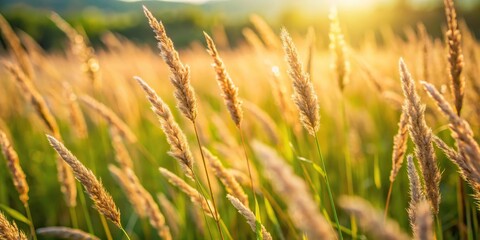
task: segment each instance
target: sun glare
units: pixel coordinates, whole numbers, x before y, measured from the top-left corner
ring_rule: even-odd
[[[330,3],[338,8],[345,9],[349,9],[353,10],[358,9],[369,9],[374,7],[380,4],[384,4],[390,2],[392,2],[388,0],[331,0]]]

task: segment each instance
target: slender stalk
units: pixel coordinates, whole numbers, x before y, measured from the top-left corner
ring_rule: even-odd
[[[465,191],[465,186],[464,186],[462,178],[460,174],[457,179],[457,200],[458,220],[459,218],[458,225],[460,237],[461,239],[465,239],[468,234],[465,230],[465,217],[468,213],[468,208],[466,208],[466,202],[464,197]]]
[[[74,229],[78,229],[78,221],[75,209],[75,207],[69,207],[69,209],[71,220],[72,226]]]
[[[247,165],[248,172],[249,174],[250,182],[255,203],[257,203],[257,202],[254,185],[253,178],[250,166],[250,161],[248,157],[246,146],[244,138],[243,129],[242,131],[241,125],[238,125],[238,128],[242,143],[243,150]]]
[[[390,184],[387,196],[386,204],[384,212],[384,222],[387,218],[389,206],[390,201],[393,187],[393,181],[390,181]]]
[[[29,222],[30,231],[32,236],[34,240],[37,240],[37,238],[34,225],[33,220],[32,218],[30,209],[28,204],[27,202],[24,206],[26,211]]]
[[[200,192],[203,197],[207,203],[208,203],[208,199],[205,197],[206,193],[206,191],[201,185],[198,177],[193,169],[194,168],[190,168],[195,180],[196,186],[197,191]],[[211,232],[209,223],[206,216],[205,212],[203,210],[201,211],[204,218],[205,223],[207,224],[207,228],[209,233],[210,238],[213,239],[213,237],[212,232]],[[210,204],[206,204],[213,218],[215,219],[215,215],[212,209],[211,208]]]
[[[100,217],[102,224],[103,227],[108,240],[113,240],[110,230],[108,226],[108,224],[104,216],[105,215],[100,214]]]
[[[321,152],[320,146],[317,135],[315,135],[315,140],[318,153],[320,157],[321,162],[324,173],[324,177],[326,184],[329,197],[331,206],[333,211],[334,217],[337,227],[340,238],[340,240],[343,240],[343,237],[340,225],[337,214],[336,209],[334,202],[333,197],[331,190],[329,181],[325,164],[322,153]]]
[[[436,227],[436,239],[439,240],[443,240],[442,226],[438,215],[439,214],[435,215],[435,221],[437,226]]]
[[[86,205],[86,200],[81,186],[77,184],[77,188],[79,193],[80,202],[85,216],[85,220],[87,225],[88,230],[91,235],[95,235],[93,226],[91,221],[90,214]]]
[[[347,182],[347,192],[350,196],[354,194],[353,187],[353,177],[350,152],[348,147],[349,131],[349,127],[346,112],[345,99],[343,98],[343,94],[341,95],[342,117],[343,122],[344,140],[344,144],[343,148],[344,152]],[[356,237],[357,228],[355,218],[351,214],[350,219],[353,236]]]
[[[130,240],[130,238],[128,234],[123,227],[119,228],[121,229],[125,236],[126,236],[127,240]]]
[[[204,155],[197,128],[196,122],[192,121],[196,138],[200,151],[203,165],[206,176],[210,194],[212,201],[213,206],[215,213],[219,214],[218,210],[217,209],[211,185],[209,174],[207,170],[206,162],[204,156]],[[222,240],[224,239],[220,224],[219,218],[216,214],[212,214],[213,218],[215,219],[216,223],[220,236]]]

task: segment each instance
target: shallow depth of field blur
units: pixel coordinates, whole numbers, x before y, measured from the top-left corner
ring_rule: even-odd
[[[109,108],[134,131],[137,141],[122,140],[133,162],[133,169],[142,184],[159,205],[174,239],[221,239],[214,220],[203,215],[202,210],[191,202],[189,197],[168,182],[158,169],[165,168],[178,175],[194,188],[196,183],[185,177],[177,161],[167,153],[170,147],[144,93],[133,77],[138,76],[147,82],[168,105],[186,136],[195,161],[194,167],[203,185],[208,186],[193,125],[176,107],[174,88],[169,79],[170,70],[160,56],[155,36],[142,9],[143,4],[163,23],[179,54],[181,61],[190,67],[191,82],[196,93],[198,109],[198,134],[202,144],[220,159],[225,168],[238,170],[240,182],[249,197],[249,206],[274,239],[301,239],[309,237],[293,221],[284,197],[277,192],[252,145],[256,140],[273,148],[304,182],[321,215],[326,218],[338,235],[323,175],[327,171],[344,239],[372,239],[337,203],[341,196],[353,195],[367,199],[383,216],[390,184],[389,177],[392,166],[393,139],[397,131],[404,98],[401,86],[398,61],[403,58],[416,82],[422,104],[426,104],[425,119],[432,131],[450,146],[455,147],[448,121],[418,82],[422,80],[435,84],[453,107],[453,97],[450,84],[445,36],[447,24],[443,0],[409,0],[356,1],[352,0],[324,1],[229,0],[219,1],[89,1],[3,0],[0,4],[0,12],[20,40],[34,71],[31,81],[58,122],[64,145],[99,178],[121,212],[121,222],[131,239],[161,239],[148,220],[139,217],[109,169],[110,165],[118,165],[108,122],[84,102],[78,101],[88,131],[84,134],[71,117],[72,92],[78,96],[88,95]],[[29,204],[35,229],[52,226],[73,227],[71,212],[65,203],[57,177],[56,154],[45,136],[50,133],[31,102],[29,94],[20,88],[15,78],[2,64],[0,68],[0,129],[6,133],[18,155],[29,186]],[[458,167],[434,145],[441,175],[440,190],[442,197],[437,221],[434,228],[437,239],[460,239],[480,239],[479,209],[470,186],[459,180]],[[455,0],[465,65],[462,74],[466,82],[462,115],[476,135],[480,134],[480,47],[476,37],[480,32],[480,3],[474,0]],[[281,27],[289,31],[314,86],[320,108],[319,144],[326,166],[322,167],[315,140],[302,126],[296,106],[291,97],[293,88],[280,38]],[[242,126],[247,154],[252,168],[258,211],[254,201],[240,135],[224,103],[204,37],[203,30],[211,36],[238,91],[244,114]],[[256,239],[255,233],[226,197],[226,189],[209,168],[215,201],[224,225],[222,230],[224,239]],[[27,215],[13,183],[4,155],[0,159],[0,211],[30,237]],[[409,203],[409,182],[405,160],[393,184],[388,217],[398,223],[402,231],[412,235],[407,210]],[[341,29],[345,37],[347,57],[350,68],[345,89],[340,90],[335,67],[335,53],[329,48],[330,14],[331,6],[336,6]],[[75,209],[78,228],[106,240],[106,228],[88,196],[78,184],[79,194]],[[91,56],[99,64],[88,65],[66,35],[51,19],[52,12],[57,13],[79,33],[94,50]],[[0,61],[22,66],[5,39],[5,35],[0,36]],[[264,39],[258,21],[265,21],[277,37],[272,40]],[[109,221],[108,227],[113,239],[126,239],[122,231]],[[346,157],[352,170],[350,187],[346,170]],[[414,143],[409,139],[406,155],[414,153]],[[165,209],[165,199],[171,203],[173,209]],[[86,210],[93,225],[88,227]],[[41,235],[38,239],[54,239]],[[465,192],[458,192],[461,184]]]

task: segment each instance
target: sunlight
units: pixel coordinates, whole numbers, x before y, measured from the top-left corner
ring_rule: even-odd
[[[390,0],[361,0],[363,1],[355,0],[330,0],[330,5],[335,6],[340,9],[369,9],[374,7],[380,4],[383,4],[393,2]]]

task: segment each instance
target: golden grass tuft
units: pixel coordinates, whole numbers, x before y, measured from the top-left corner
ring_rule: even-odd
[[[408,119],[405,113],[402,111],[398,125],[398,131],[394,138],[394,144],[392,154],[392,169],[389,178],[390,182],[394,182],[397,175],[402,165],[407,148],[408,136]]]
[[[12,145],[4,132],[0,130],[0,145],[4,156],[7,161],[7,165],[9,170],[12,177],[13,182],[16,189],[19,194],[19,197],[23,204],[26,205],[28,204],[29,196],[28,197],[29,187],[26,178],[25,174],[21,168],[19,159],[17,153],[14,149]]]
[[[339,87],[342,92],[349,81],[350,65],[348,60],[347,53],[347,47],[344,36],[341,29],[336,8],[331,8],[329,17],[330,21],[330,31],[329,35],[330,41],[330,48],[335,58],[333,67],[335,70]]]
[[[233,82],[226,69],[226,67],[217,50],[215,44],[208,34],[204,32],[204,34],[208,47],[208,52],[212,57],[214,62],[212,66],[215,70],[216,74],[217,82],[219,86],[222,91],[222,96],[233,121],[239,127],[241,123],[243,117],[242,104],[238,97],[238,89]]]
[[[447,48],[448,70],[452,94],[454,97],[455,106],[457,114],[459,117],[463,106],[463,100],[465,92],[465,80],[462,74],[464,66],[464,57],[462,51],[462,38],[457,21],[457,16],[453,0],[444,0],[445,9],[445,13],[447,18],[447,27],[446,38]]]
[[[177,187],[188,196],[189,196],[192,203],[198,206],[204,211],[206,215],[215,219],[218,219],[218,214],[213,208],[211,202],[205,199],[196,189],[192,187],[179,177],[173,173],[164,168],[160,168],[160,173],[173,185]],[[213,213],[215,215],[212,215],[212,211]]]
[[[84,187],[90,197],[94,203],[96,209],[103,215],[108,219],[114,223],[118,227],[122,229],[120,219],[120,213],[114,202],[112,198],[100,182],[91,171],[82,164],[63,144],[53,137],[49,135],[46,135],[51,145],[59,155],[71,168],[76,178]]]
[[[243,204],[239,199],[231,195],[227,194],[227,198],[237,210],[246,220],[253,232],[256,232],[257,221],[255,216],[253,212],[247,207],[248,205]],[[263,240],[272,240],[271,234],[269,233],[263,225],[260,226],[260,227]]]
[[[146,94],[147,98],[152,105],[152,109],[157,116],[160,123],[161,127],[167,138],[167,140],[170,146],[170,151],[167,153],[174,158],[177,159],[183,171],[185,172],[186,176],[193,180],[194,180],[193,169],[194,160],[187,141],[185,135],[182,131],[177,123],[174,118],[169,107],[168,106],[145,81],[138,77],[134,77]]]
[[[93,98],[87,95],[82,95],[79,99],[89,107],[95,111],[107,121],[111,125],[115,127],[121,135],[131,143],[138,141],[135,135],[125,122],[118,117],[112,110],[103,104],[99,102]]]
[[[174,95],[177,100],[177,106],[184,115],[193,122],[194,122],[197,115],[197,110],[195,93],[190,82],[190,68],[182,63],[172,41],[167,35],[162,22],[159,22],[147,8],[143,6],[144,13],[148,20],[151,27],[156,35],[156,38],[158,42],[158,47],[160,50],[160,55],[169,67],[171,72],[170,81],[174,85],[175,89]]]
[[[10,223],[6,218],[2,212],[0,212],[0,239],[9,240],[27,240],[26,236],[23,232],[19,230],[14,222]]]
[[[305,128],[307,129],[308,133],[314,137],[319,127],[319,107],[316,93],[315,92],[313,84],[310,80],[310,76],[304,71],[303,66],[299,58],[298,53],[292,39],[286,29],[282,29],[281,37],[285,54],[285,57],[289,67],[288,73],[293,81],[293,85],[294,93],[292,97],[300,113],[300,120]]]
[[[207,148],[203,148],[204,153],[205,157],[209,163],[215,174],[221,181],[225,187],[228,193],[232,195],[240,201],[246,206],[248,206],[248,196],[232,174],[228,171],[224,167],[218,158],[211,153]]]
[[[439,187],[441,176],[440,172],[437,166],[437,161],[432,142],[432,134],[431,130],[427,125],[425,119],[425,107],[421,102],[419,97],[415,89],[415,84],[403,60],[400,58],[400,75],[403,92],[405,96],[406,102],[403,109],[408,117],[408,127],[410,134],[410,136],[415,145],[415,154],[420,163],[421,169],[425,183],[425,189],[427,198],[430,202],[434,215],[438,214],[441,196]]]

